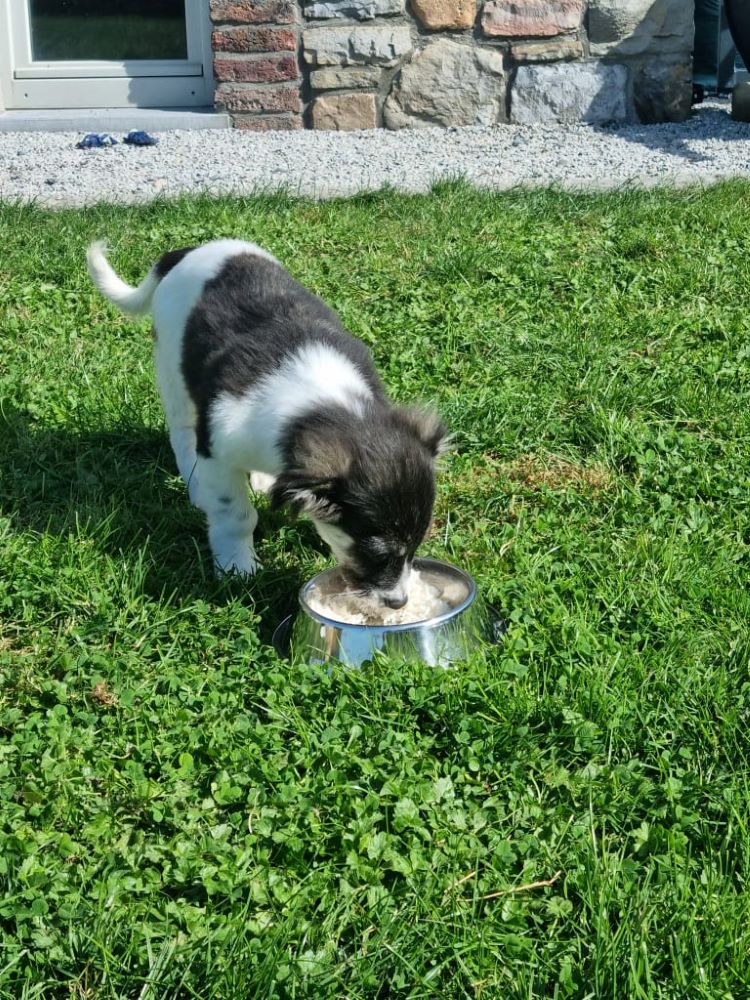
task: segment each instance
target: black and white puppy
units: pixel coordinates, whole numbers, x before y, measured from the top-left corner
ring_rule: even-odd
[[[91,244],[87,256],[89,272],[96,287],[125,313],[136,315],[151,311],[154,325],[156,373],[178,469],[188,488],[190,499],[206,513],[211,548],[218,571],[252,574],[258,565],[252,539],[258,516],[248,497],[247,474],[254,488],[268,490],[273,507],[285,504],[309,516],[356,588],[392,608],[406,603],[411,562],[430,525],[435,493],[435,461],[446,434],[437,414],[390,404],[366,346],[346,332],[335,312],[295,280],[274,257],[256,245],[238,240],[220,240],[201,247],[172,251],[163,255],[136,289],[124,283],[107,262],[104,243]]]

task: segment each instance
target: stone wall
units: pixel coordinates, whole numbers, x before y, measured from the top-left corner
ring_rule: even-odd
[[[214,52],[215,102],[217,107],[230,113],[235,127],[258,130],[302,128],[302,93],[303,79],[299,63],[300,15],[297,0],[209,0],[211,18],[213,23],[212,46]]]
[[[308,127],[326,129],[392,128],[514,123],[644,121],[680,120],[690,112],[692,83],[693,5],[689,0],[210,0],[214,31],[216,104],[230,112],[237,127],[261,129]]]

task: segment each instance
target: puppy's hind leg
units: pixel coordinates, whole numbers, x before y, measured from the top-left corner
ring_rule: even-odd
[[[190,502],[195,506],[199,506],[196,442],[196,434],[194,426],[170,426],[170,441],[175,457],[179,473],[187,487]]]
[[[155,348],[155,361],[157,380],[169,430],[170,441],[180,475],[187,486],[189,497],[192,504],[198,506],[198,492],[196,437],[197,413],[196,407],[188,392],[181,375],[175,364],[174,358],[156,336]]]
[[[216,569],[220,573],[237,573],[241,575],[252,575],[259,566],[253,543],[253,535],[258,519],[257,512],[249,501],[246,471],[229,467],[215,459],[197,456],[197,470],[199,486],[198,505],[205,511],[208,523],[208,535]]]

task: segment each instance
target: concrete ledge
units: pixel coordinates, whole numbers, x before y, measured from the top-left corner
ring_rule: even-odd
[[[153,109],[133,108],[101,109],[34,110],[15,110],[0,112],[0,132],[25,131],[43,131],[47,132],[68,131],[92,132],[111,131],[121,132],[136,128],[151,131],[231,128],[231,120],[229,116],[209,108],[186,109],[178,108]]]

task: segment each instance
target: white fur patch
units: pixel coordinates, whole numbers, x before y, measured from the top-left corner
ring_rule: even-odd
[[[352,540],[348,534],[337,526],[313,519],[313,522],[318,533],[323,540],[330,548],[339,564],[346,565],[352,545]]]
[[[276,475],[281,471],[282,459],[277,447],[282,427],[302,412],[321,404],[339,404],[357,414],[363,413],[366,400],[372,395],[363,376],[350,360],[328,345],[313,342],[304,346],[284,362],[277,371],[267,376],[240,397],[224,394],[214,402],[210,416],[212,453],[235,466]]]

